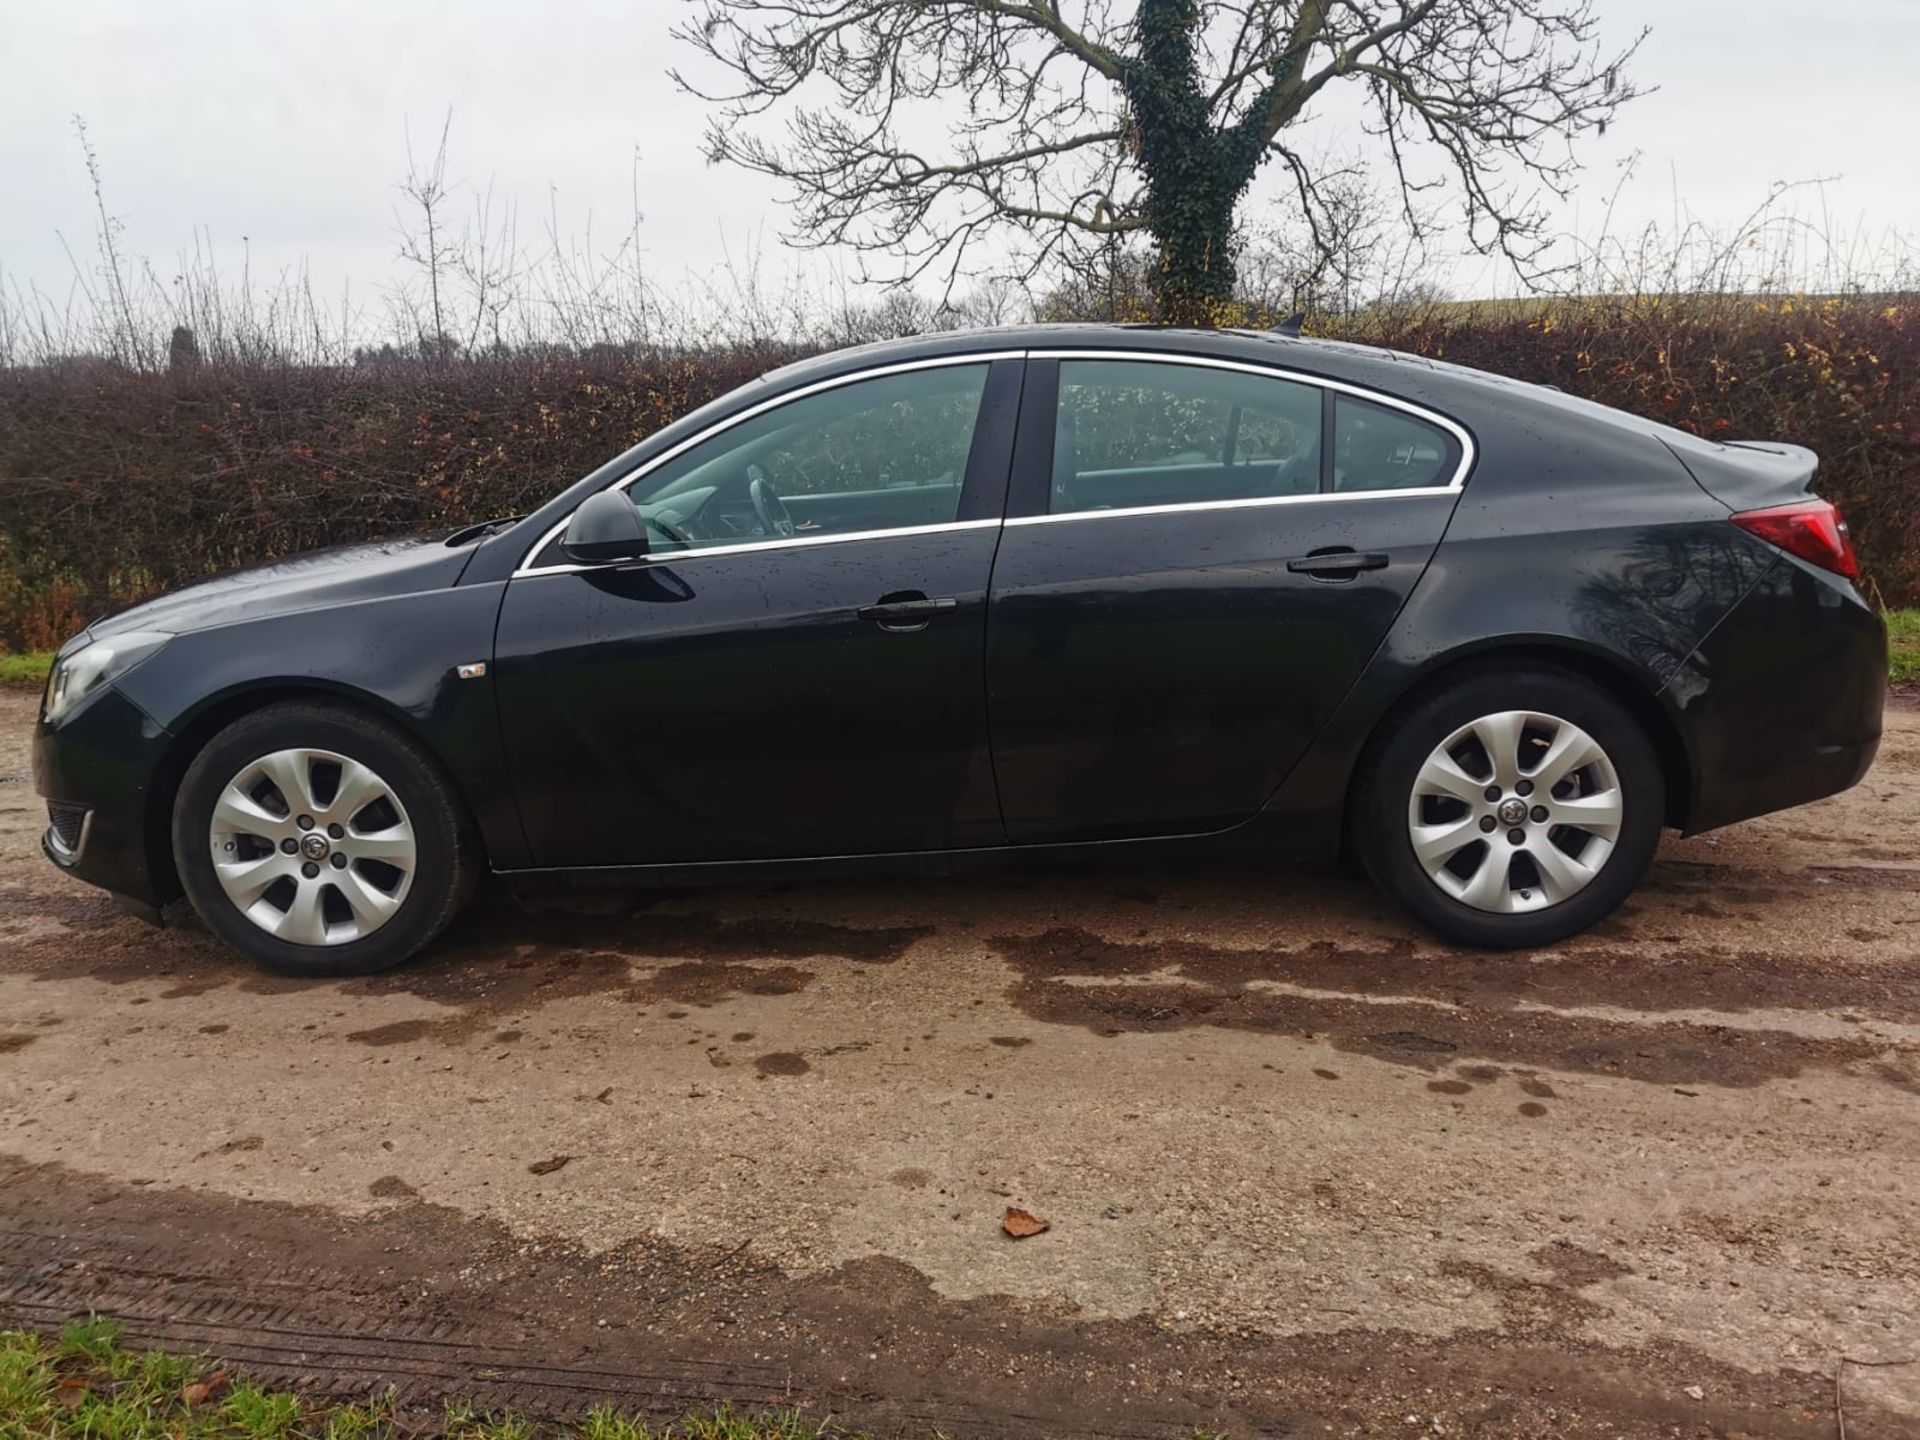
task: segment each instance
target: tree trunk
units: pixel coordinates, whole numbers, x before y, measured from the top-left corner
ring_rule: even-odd
[[[1196,0],[1140,0],[1138,13],[1139,53],[1121,78],[1133,115],[1139,163],[1146,180],[1145,221],[1158,253],[1154,281],[1162,322],[1209,327],[1229,321],[1234,288],[1233,215],[1256,167],[1231,138],[1215,132],[1209,122],[1207,98],[1200,85],[1193,47],[1198,17]]]
[[[1210,328],[1230,322],[1236,275],[1232,233],[1235,196],[1223,199],[1204,184],[1157,187],[1149,193],[1150,231],[1158,251],[1154,283],[1162,323]]]

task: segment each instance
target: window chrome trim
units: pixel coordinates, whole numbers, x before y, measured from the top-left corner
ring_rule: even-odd
[[[1458,497],[1458,486],[1420,486],[1396,489],[1342,492],[1314,492],[1298,495],[1240,498],[1210,501],[1174,502],[1156,505],[1085,510],[1008,518],[1004,523],[1009,527],[1062,523],[1085,520],[1218,510],[1250,509],[1321,502],[1419,497]]]
[[[859,370],[786,391],[719,421],[675,445],[604,488],[623,491],[678,456],[748,420],[792,402],[861,381],[917,371],[1024,358],[1023,350],[996,350],[930,358]],[[942,524],[726,544],[660,553],[659,560],[684,560],[704,556],[860,540],[886,536],[924,534],[973,529],[1002,523],[999,518]],[[564,532],[572,517],[571,513],[548,530],[525,553],[509,579],[614,568],[573,564],[533,565],[534,558]]]
[[[1300,495],[1192,501],[1102,510],[1070,511],[1008,518],[1009,527],[1080,520],[1223,509],[1239,509],[1342,500],[1397,498],[1442,495],[1459,496],[1477,457],[1477,446],[1471,431],[1450,417],[1413,402],[1347,382],[1281,367],[1219,357],[1136,350],[1034,349],[1027,353],[1028,360],[1071,360],[1184,365],[1241,372],[1295,383],[1351,396],[1362,401],[1407,413],[1453,435],[1460,447],[1460,458],[1449,484],[1360,491],[1316,491]]]
[[[786,404],[853,383],[914,371],[1007,360],[1072,360],[1182,365],[1239,372],[1332,391],[1416,417],[1453,435],[1462,453],[1448,485],[1186,502],[990,519],[709,546],[661,553],[633,563],[679,563],[705,556],[967,530],[997,525],[1018,526],[1210,510],[1246,509],[1318,502],[1459,495],[1479,454],[1472,432],[1451,417],[1391,394],[1316,374],[1244,360],[1137,349],[1037,349],[994,350],[916,360],[851,372],[788,391],[723,419],[641,465],[605,489],[626,489],[674,458],[741,423]],[[546,532],[525,553],[510,579],[612,568],[568,563],[534,567],[532,560],[564,531],[571,513]]]
[[[591,565],[569,563],[516,570],[510,578],[526,578],[547,575],[619,570],[659,564],[676,564],[705,558],[906,536],[919,536],[999,527],[1004,523],[999,517],[916,526],[905,526],[863,531],[800,536],[771,540],[752,541],[648,553],[633,560]]]

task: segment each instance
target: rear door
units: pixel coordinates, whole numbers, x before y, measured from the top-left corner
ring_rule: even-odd
[[[988,701],[996,776],[1009,838],[1020,843],[1208,832],[1250,817],[1275,790],[1377,648],[1443,535],[1471,457],[1471,439],[1457,424],[1390,400],[1253,365],[1168,357],[1096,353],[1030,356],[1008,519],[991,580],[987,642]]]

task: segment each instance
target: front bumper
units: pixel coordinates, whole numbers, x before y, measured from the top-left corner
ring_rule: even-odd
[[[1795,560],[1782,558],[1689,656],[1668,686],[1692,759],[1692,793],[1684,830],[1695,833],[1837,794],[1858,782],[1872,764],[1881,737],[1887,667],[1885,623],[1846,581]]]
[[[149,825],[152,788],[171,736],[110,685],[89,698],[56,726],[38,723],[31,751],[35,788],[49,804],[49,826],[41,845],[51,863],[79,879],[113,892],[138,913],[151,913],[175,898],[177,889],[163,827]]]

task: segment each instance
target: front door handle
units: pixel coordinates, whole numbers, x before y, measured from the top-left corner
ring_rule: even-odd
[[[1287,567],[1290,572],[1306,574],[1317,578],[1337,580],[1350,579],[1362,572],[1386,568],[1391,562],[1388,554],[1377,552],[1356,552],[1344,546],[1315,552],[1288,560]]]
[[[883,630],[899,633],[915,632],[926,628],[935,614],[957,610],[959,600],[951,597],[929,598],[920,592],[899,592],[884,596],[877,603],[858,609],[856,613],[859,618],[873,623]]]

